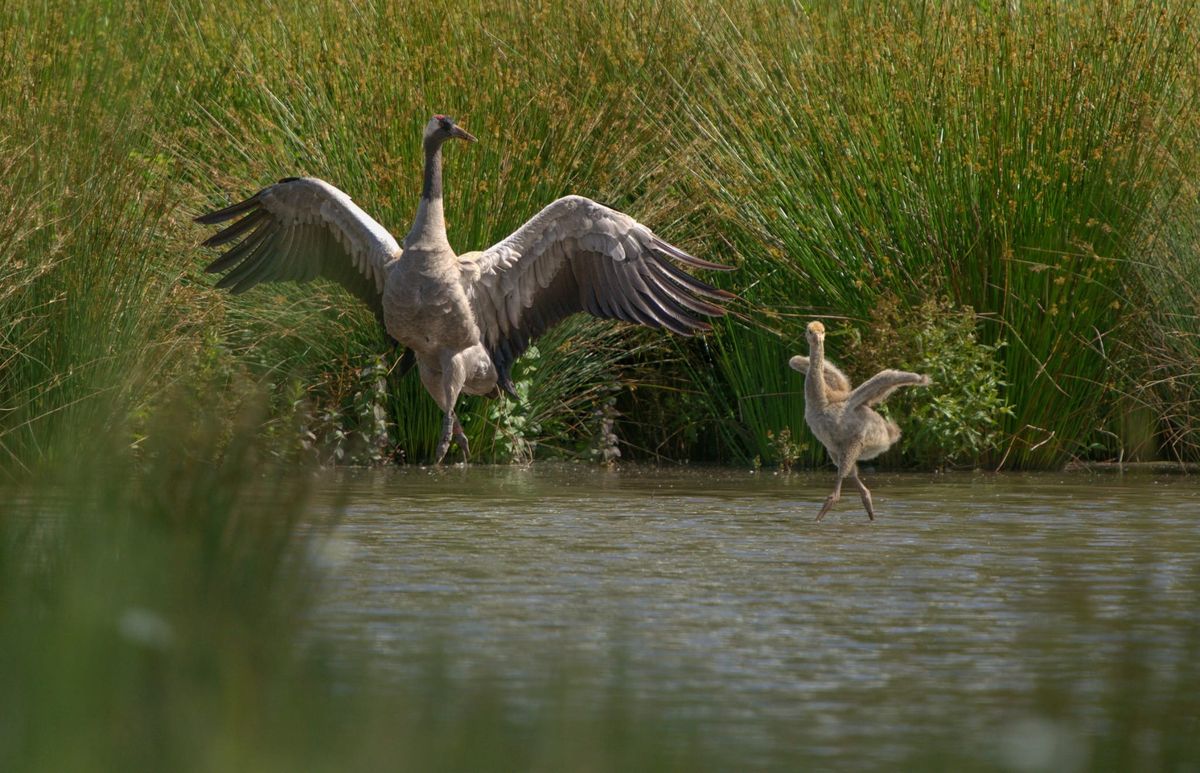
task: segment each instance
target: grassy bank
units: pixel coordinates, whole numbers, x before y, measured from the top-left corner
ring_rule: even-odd
[[[348,11],[340,5],[257,7],[155,2],[6,8],[0,17],[0,185],[0,312],[9,322],[0,343],[0,451],[11,474],[43,464],[101,404],[133,418],[132,444],[170,385],[185,380],[221,416],[246,385],[268,385],[282,454],[306,445],[330,461],[427,460],[438,429],[434,407],[417,382],[379,382],[390,356],[369,316],[336,288],[272,286],[235,299],[212,290],[191,216],[287,174],[315,174],[338,184],[392,231],[403,233],[416,204],[419,128],[434,109],[452,113],[484,141],[449,153],[447,183],[450,241],[463,250],[495,242],[556,195],[579,192],[625,210],[696,254],[739,265],[724,281],[741,294],[740,315],[705,341],[683,343],[594,322],[572,325],[546,340],[516,374],[528,399],[518,404],[465,401],[466,428],[480,459],[518,460],[547,455],[599,457],[609,421],[627,457],[814,463],[822,456],[801,422],[800,379],[784,367],[810,317],[832,320],[832,353],[858,378],[884,366],[918,368],[940,376],[936,387],[895,407],[906,416],[932,405],[889,459],[894,464],[1053,467],[1070,458],[1159,454],[1195,459],[1196,228],[1195,191],[1197,129],[1194,3],[1106,4],[1098,11],[1034,3],[1013,14],[991,5],[792,5],[765,12],[752,4],[681,2],[437,8],[414,4]]]

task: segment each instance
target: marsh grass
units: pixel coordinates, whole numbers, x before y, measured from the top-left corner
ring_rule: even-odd
[[[0,314],[0,454],[14,475],[45,462],[53,440],[101,404],[121,415],[151,416],[172,384],[183,380],[219,407],[234,384],[269,383],[280,405],[334,406],[362,390],[351,379],[387,348],[368,312],[328,285],[270,286],[234,298],[211,289],[192,216],[287,175],[316,174],[340,186],[390,230],[402,235],[416,205],[420,127],[433,110],[455,114],[482,142],[449,150],[446,171],[450,240],[460,251],[490,245],[560,194],[578,192],[630,212],[685,250],[740,266],[722,281],[741,295],[739,314],[701,344],[583,325],[549,339],[527,374],[529,406],[464,402],[467,433],[484,460],[510,458],[523,442],[545,454],[583,451],[592,403],[618,383],[616,430],[631,455],[770,461],[768,434],[788,428],[807,441],[787,360],[813,315],[842,320],[865,335],[877,300],[891,292],[910,308],[939,295],[981,314],[981,342],[996,345],[1012,415],[999,416],[1010,465],[1053,466],[1074,454],[1116,454],[1123,429],[1109,409],[1119,395],[1145,406],[1150,427],[1177,456],[1196,446],[1185,384],[1195,280],[1166,226],[1194,215],[1194,197],[1180,187],[1196,170],[1197,127],[1194,3],[1106,3],[1098,10],[1033,2],[1014,15],[988,5],[822,3],[765,9],[750,3],[647,2],[356,6],[226,5],[218,15],[201,3],[148,1],[116,8],[104,2],[6,7],[0,14],[0,187]],[[415,379],[388,385],[394,443],[411,462],[429,458],[437,429],[436,410]],[[1164,382],[1115,352],[1152,348],[1170,340],[1178,378]],[[1159,269],[1179,278],[1176,288],[1151,286]]]
[[[1132,307],[1138,334],[1116,344],[1112,357],[1119,367],[1118,378],[1126,389],[1124,399],[1114,406],[1117,421],[1138,419],[1143,430],[1141,449],[1122,437],[1121,458],[1153,457],[1159,451],[1167,458],[1182,462],[1200,459],[1200,327],[1200,291],[1195,280],[1200,268],[1200,208],[1191,212],[1180,212],[1138,263],[1133,295],[1150,301]],[[1193,183],[1185,194],[1198,202]]]
[[[802,318],[844,316],[863,326],[879,298],[894,292],[914,307],[940,293],[995,322],[982,330],[985,343],[1000,342],[1011,415],[999,417],[1014,446],[1008,460],[1020,466],[1047,466],[1084,451],[1106,420],[1107,407],[1126,384],[1115,385],[1108,343],[1134,337],[1130,313],[1144,250],[1190,199],[1178,195],[1195,160],[1196,118],[1194,4],[1185,2],[1151,6],[1129,3],[1088,6],[1033,3],[1014,14],[999,12],[992,5],[828,3],[746,15],[715,33],[734,63],[685,109],[711,148],[699,175],[706,181],[710,206],[742,260],[738,283],[754,288],[757,305],[784,315],[784,338],[801,342]],[[756,337],[730,334],[723,366],[731,380],[769,381],[769,376],[744,372],[762,346]],[[771,427],[758,422],[751,431],[759,436]]]
[[[105,453],[81,458],[32,489],[7,490],[0,519],[4,602],[2,608],[5,730],[0,755],[12,769],[202,768],[219,759],[226,749],[197,742],[212,734],[241,738],[256,731],[253,718],[271,696],[257,688],[270,681],[280,690],[292,665],[272,660],[307,602],[315,575],[304,561],[305,546],[319,520],[304,510],[309,480],[303,476],[284,480],[277,471],[266,475],[251,438],[240,433],[226,443],[217,425],[190,418],[158,433],[140,451],[136,471],[129,447],[111,438]]]
[[[119,31],[82,46],[80,34],[96,19],[85,9],[39,13],[5,10],[0,69],[11,77],[0,78],[0,199],[0,316],[5,320],[0,335],[0,470],[17,471],[42,457],[79,423],[92,417],[98,394],[126,410],[161,387],[156,371],[179,344],[169,303],[179,261],[166,260],[155,231],[174,206],[159,168],[150,162],[134,138],[146,128],[145,105],[150,96],[134,86],[155,79],[153,62],[117,69],[111,64],[124,42]]]

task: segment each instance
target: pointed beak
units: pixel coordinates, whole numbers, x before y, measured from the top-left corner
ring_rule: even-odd
[[[469,142],[476,142],[477,138],[465,130],[455,124],[451,129],[451,136]]]

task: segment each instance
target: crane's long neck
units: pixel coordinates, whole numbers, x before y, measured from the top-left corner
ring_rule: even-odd
[[[442,161],[441,140],[431,138],[426,140],[424,145],[425,155],[424,177],[421,198],[414,221],[404,245],[406,250],[411,248],[421,252],[438,250],[449,246],[446,233],[442,194]]]
[[[809,358],[809,365],[805,383],[805,400],[814,407],[823,407],[828,403],[828,398],[825,381],[825,364],[823,340],[818,338],[810,347]]]
[[[425,157],[424,176],[422,194],[422,200],[436,200],[440,203],[442,196],[442,155],[441,151],[442,141],[434,139],[428,139],[424,144]]]

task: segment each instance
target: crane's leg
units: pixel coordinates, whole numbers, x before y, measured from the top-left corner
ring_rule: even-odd
[[[453,436],[454,440],[461,450],[463,454],[463,459],[464,465],[469,459],[470,452],[468,440],[456,415],[453,424]]]
[[[874,511],[871,493],[859,476],[858,473],[857,465],[855,464],[849,477],[855,483],[859,490],[861,498],[870,520],[874,520]]]
[[[454,417],[452,412],[445,412],[442,429],[437,448],[435,452],[435,465],[441,465],[450,445],[451,437],[452,424]]]
[[[420,372],[423,384],[444,412],[441,435],[435,453],[435,464],[441,464],[449,448],[452,439],[457,440],[464,453],[464,462],[469,451],[462,428],[455,414],[454,407],[465,380],[465,373],[460,360],[452,353],[448,353],[440,359],[442,366],[440,372],[422,367]]]
[[[854,476],[857,481],[856,462],[862,451],[862,443],[860,439],[848,446],[840,456],[835,458],[838,470],[834,490],[827,498],[816,519],[818,523],[840,499],[843,480],[848,476]]]
[[[819,523],[827,513],[840,499],[842,483],[844,475],[841,467],[839,467],[835,485],[833,492],[827,497],[816,519]]]

